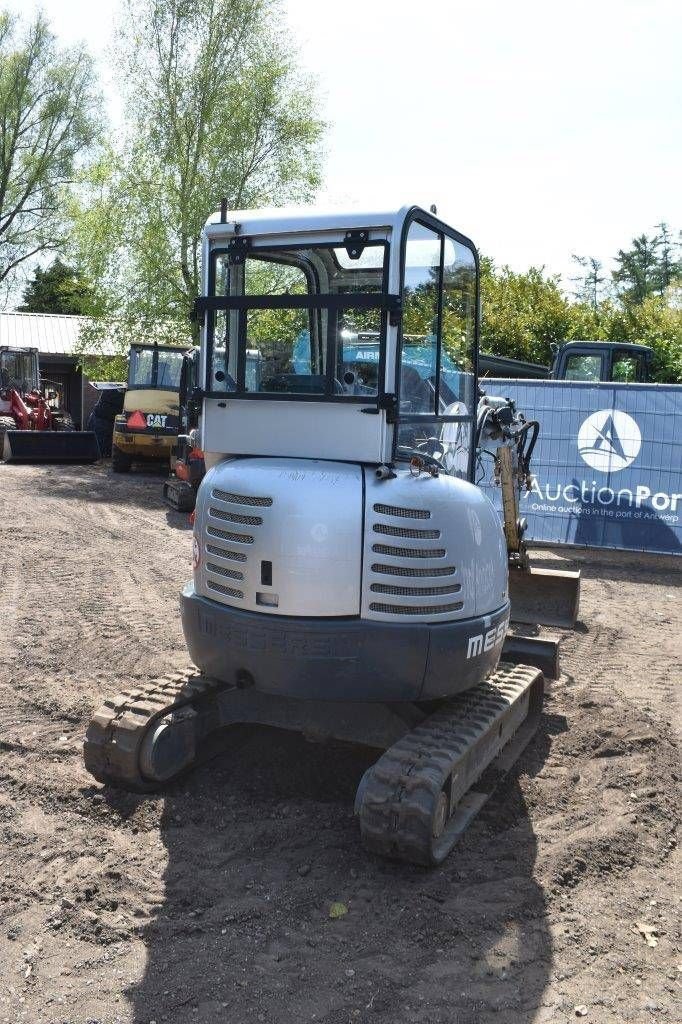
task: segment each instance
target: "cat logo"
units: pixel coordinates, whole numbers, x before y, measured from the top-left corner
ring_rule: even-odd
[[[148,428],[165,428],[167,419],[167,415],[155,414],[147,414],[146,420]]]

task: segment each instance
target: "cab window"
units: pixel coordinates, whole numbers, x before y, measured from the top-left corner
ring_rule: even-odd
[[[475,408],[475,364],[477,293],[477,275],[475,254],[464,242],[416,221],[410,225],[405,242],[404,261],[402,335],[399,366],[398,421],[396,457],[403,458],[424,454],[439,459],[449,472],[462,477],[468,476],[472,438],[472,419]]]
[[[574,354],[567,357],[564,379],[571,381],[600,381],[601,377],[602,363],[602,359],[601,355]]]
[[[640,381],[644,379],[643,366],[643,360],[641,354],[634,354],[624,351],[613,353],[612,364],[611,380],[615,382],[620,382],[624,383]]]

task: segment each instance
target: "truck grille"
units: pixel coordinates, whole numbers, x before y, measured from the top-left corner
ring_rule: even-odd
[[[250,516],[232,512],[224,511],[210,506],[209,511],[209,515],[214,518],[238,524],[260,526],[263,522],[262,518],[258,516]]]
[[[423,559],[430,558],[440,558],[444,557],[446,553],[445,549],[440,548],[418,549],[390,546],[381,544],[373,544],[372,549],[373,553],[388,555],[410,559],[415,558]]]
[[[209,562],[206,567],[208,571],[215,574],[237,580],[244,580],[244,573],[240,571],[226,568]]]
[[[235,533],[208,526],[206,531],[209,536],[238,543],[253,544],[255,539],[252,535],[240,534]]]
[[[207,581],[207,586],[210,590],[231,598],[238,599],[243,599],[244,595],[242,591],[219,584],[211,580]]]
[[[215,556],[236,561],[243,562],[247,560],[247,555],[242,552],[238,552],[207,543],[206,546],[206,552],[214,555]]]
[[[417,597],[456,593],[462,589],[460,583],[453,583],[445,586],[435,587],[412,587],[373,583],[370,588],[371,592],[386,594]]]

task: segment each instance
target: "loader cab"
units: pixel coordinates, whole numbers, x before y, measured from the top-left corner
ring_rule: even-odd
[[[183,359],[183,350],[175,346],[133,344],[129,350],[129,365],[127,391],[148,390],[179,391]]]
[[[550,375],[552,379],[589,382],[642,383],[650,381],[653,350],[647,346],[624,343],[585,341],[566,342],[556,349]]]
[[[416,454],[439,458],[445,445],[455,474],[471,477],[478,326],[478,261],[472,242],[419,207],[385,213],[324,215],[315,211],[251,211],[211,219],[204,230],[204,296],[197,301],[196,312],[201,325],[203,422],[202,437],[209,465],[228,455],[277,455],[381,464],[409,460]]]
[[[40,385],[38,348],[15,348],[4,346],[0,348],[0,392],[8,392],[11,387],[23,395],[39,391]]]
[[[139,343],[130,346],[128,378],[122,413],[115,418],[112,442],[112,466],[115,472],[128,472],[134,461],[153,460],[163,462],[170,461],[179,431],[179,396],[184,350],[178,346]]]

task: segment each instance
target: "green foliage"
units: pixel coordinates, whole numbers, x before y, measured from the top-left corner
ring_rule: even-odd
[[[5,12],[0,14],[0,282],[4,281],[25,261],[44,251],[59,249],[65,233],[60,199],[62,191],[98,139],[99,132],[92,60],[82,48],[60,50],[43,15],[38,13],[33,22],[24,26],[18,19]]]
[[[129,341],[141,322],[169,321],[171,334],[185,324],[200,289],[201,233],[204,223],[226,197],[229,210],[309,200],[319,183],[320,147],[323,125],[316,116],[313,84],[296,71],[296,54],[282,27],[279,3],[267,0],[126,0],[117,56],[127,103],[127,140],[120,151],[109,151],[80,183],[78,199],[71,205],[73,256],[100,285],[98,316],[129,325]]]
[[[65,264],[57,257],[47,269],[36,267],[32,278],[25,287],[23,294],[23,304],[17,307],[19,311],[27,312],[78,315],[87,315],[91,311],[94,298],[93,290],[87,280],[75,270]]]
[[[653,248],[643,235],[634,240],[631,253],[639,253],[641,275],[625,287],[623,274],[619,277],[620,293],[601,300],[598,295],[600,263],[589,258],[584,260],[586,290],[580,301],[572,301],[562,292],[559,276],[547,276],[541,268],[531,268],[526,274],[513,272],[507,266],[497,270],[490,259],[482,258],[482,306],[481,351],[549,365],[552,357],[551,345],[570,340],[604,340],[646,344],[654,350],[653,379],[660,382],[682,383],[682,274],[668,233],[668,245]],[[657,263],[650,264],[650,251],[657,252]],[[666,287],[661,286],[664,279],[670,281]]]
[[[512,271],[508,266],[497,271],[492,261],[484,257],[482,261],[482,304],[481,351],[537,363],[550,364],[552,355],[551,345],[573,339],[598,337],[598,315],[591,307],[583,303],[571,303],[561,289],[559,276],[545,276],[542,268],[531,268],[525,274]]]

